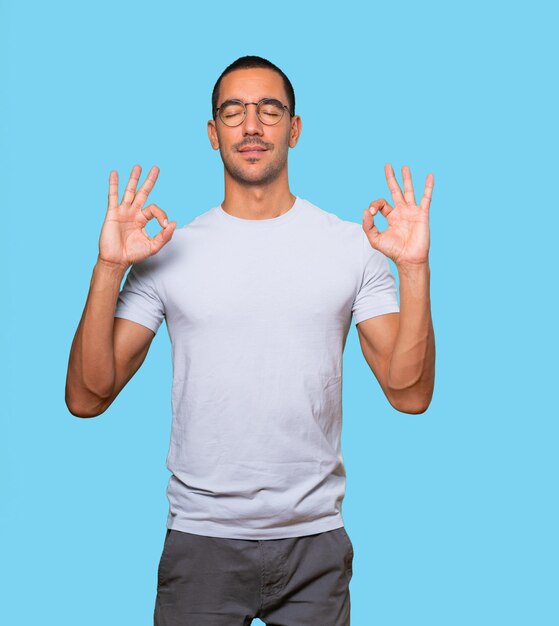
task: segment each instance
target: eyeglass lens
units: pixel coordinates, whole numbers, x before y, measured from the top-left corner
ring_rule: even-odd
[[[258,117],[262,123],[269,125],[273,125],[279,122],[283,115],[285,110],[283,106],[279,101],[271,100],[263,100],[258,103],[256,111]],[[246,109],[244,102],[233,102],[226,103],[220,108],[219,113],[221,119],[227,126],[235,126],[240,124],[245,119]]]

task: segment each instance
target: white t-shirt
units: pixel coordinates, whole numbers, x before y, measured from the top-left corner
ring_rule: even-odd
[[[257,220],[235,217],[216,206],[175,231],[172,239],[158,253],[131,267],[117,301],[115,316],[135,321],[156,332],[165,317],[172,347],[173,369],[172,400],[172,430],[167,466],[171,473],[167,491],[169,503],[168,528],[209,536],[246,539],[275,539],[313,534],[343,527],[341,508],[345,492],[346,477],[340,443],[342,420],[342,355],[353,314],[354,322],[399,310],[395,282],[386,257],[370,245],[360,224],[344,220],[298,197],[290,210],[276,218]]]

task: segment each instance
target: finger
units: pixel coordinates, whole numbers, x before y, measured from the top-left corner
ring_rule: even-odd
[[[412,182],[411,173],[409,166],[403,166],[402,169],[403,178],[404,186],[404,198],[408,204],[416,205],[413,186]]]
[[[156,181],[159,173],[159,169],[157,166],[153,166],[150,171],[146,179],[136,194],[134,200],[132,204],[133,207],[141,209],[144,204]]]
[[[168,222],[168,217],[165,211],[159,207],[155,204],[150,204],[141,211],[143,215],[146,219],[148,221],[155,217],[160,225],[160,226],[165,227]]]
[[[375,247],[381,235],[374,223],[374,219],[369,210],[367,208],[363,214],[363,229],[369,240],[371,244]]]
[[[157,236],[165,231],[172,225],[176,226],[176,221],[172,221],[174,222],[169,222],[153,237],[150,236],[145,227],[145,226],[141,229],[142,231],[150,242],[153,242]]]
[[[168,223],[166,227],[161,230],[150,242],[152,251],[152,254],[154,254],[162,248],[171,238],[176,227],[176,221]]]
[[[125,190],[122,201],[123,204],[131,204],[134,198],[135,193],[137,184],[141,173],[141,166],[135,165],[132,170],[132,172],[126,187]]]
[[[384,217],[387,217],[389,213],[394,209],[383,197],[370,203],[368,211],[374,216],[379,211]]]
[[[118,208],[118,171],[110,171],[109,182],[108,205],[109,210]]]
[[[385,164],[385,175],[387,180],[388,186],[395,204],[406,203],[398,183],[395,177],[394,171],[390,163]]]
[[[427,210],[429,209],[433,191],[434,185],[434,174],[428,174],[426,179],[426,183],[422,199],[420,205],[421,209]]]

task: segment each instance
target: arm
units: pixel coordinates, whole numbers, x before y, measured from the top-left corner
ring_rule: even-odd
[[[158,170],[154,166],[137,193],[136,188],[141,170],[140,166],[134,166],[121,203],[118,205],[118,173],[113,171],[110,175],[109,203],[99,242],[99,253],[92,277],[87,301],[71,347],[65,390],[65,401],[71,413],[79,417],[93,417],[105,411],[143,362],[155,333],[150,329],[134,322],[114,317],[121,281],[128,267],[156,253],[171,239],[177,222],[168,222],[165,212],[152,203],[142,211],[143,205],[157,178]],[[146,234],[145,226],[155,216],[163,228],[153,239]]]
[[[365,358],[391,405],[398,410],[408,413],[423,413],[428,407],[432,398],[434,387],[435,363],[435,344],[429,297],[429,270],[428,266],[406,270],[399,267],[400,287],[400,313],[385,314],[365,320],[357,325],[360,344]]]
[[[94,268],[88,298],[71,347],[65,390],[65,401],[70,412],[77,417],[94,417],[104,412],[143,363],[155,333],[146,327],[131,321],[113,317],[120,286],[124,273],[124,268],[99,260]]]
[[[373,202],[364,214],[363,228],[372,246],[393,260],[397,267],[400,279],[400,313],[388,314],[364,320],[357,327],[363,353],[389,401],[396,409],[409,413],[423,413],[428,407],[433,396],[435,367],[435,344],[430,303],[430,270],[428,261],[429,239],[428,215],[434,182],[433,174],[428,175],[424,193],[420,204],[416,205],[409,167],[403,167],[404,195],[400,189],[391,166],[387,164],[385,168],[386,178],[396,206],[392,207],[383,199]],[[380,211],[386,218],[389,225],[385,232],[380,233],[374,224],[374,215]]]

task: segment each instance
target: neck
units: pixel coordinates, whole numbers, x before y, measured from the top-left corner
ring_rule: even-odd
[[[246,185],[232,179],[226,173],[225,184],[225,196],[221,206],[228,213],[236,217],[247,219],[271,219],[277,217],[290,210],[295,202],[296,198],[290,191],[287,179],[277,180],[265,185]]]

